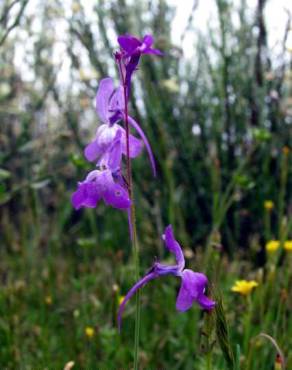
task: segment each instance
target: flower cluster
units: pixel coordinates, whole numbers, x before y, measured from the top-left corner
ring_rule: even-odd
[[[156,175],[155,163],[152,151],[146,136],[140,126],[127,112],[127,108],[130,90],[131,80],[133,73],[136,70],[141,54],[156,54],[160,56],[161,52],[151,47],[153,40],[152,36],[148,35],[141,41],[130,35],[118,37],[120,46],[120,50],[115,53],[115,59],[119,70],[120,78],[120,85],[115,87],[113,80],[110,78],[104,78],[100,82],[96,96],[96,111],[102,124],[97,129],[95,137],[85,148],[84,155],[89,162],[95,162],[96,168],[88,174],[84,181],[79,182],[77,191],[72,196],[72,204],[77,209],[84,207],[95,208],[97,204],[100,200],[104,200],[106,204],[119,209],[129,209],[131,204],[127,184],[122,174],[122,159],[123,155],[132,158],[136,158],[141,152],[144,144],[148,153],[154,175]],[[128,141],[126,129],[119,124],[125,121],[138,132],[139,138],[128,133]]]

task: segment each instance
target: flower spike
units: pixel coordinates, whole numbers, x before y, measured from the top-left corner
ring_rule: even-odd
[[[128,156],[133,159],[141,154],[144,144],[148,153],[154,176],[156,175],[156,171],[154,157],[149,143],[146,136],[140,126],[133,118],[128,115],[127,108],[132,75],[137,68],[140,58],[142,54],[151,54],[162,55],[160,51],[151,47],[154,41],[152,35],[147,35],[141,40],[131,35],[124,35],[117,38],[121,49],[115,53],[115,57],[120,73],[120,86],[116,87],[112,78],[108,77],[102,79],[99,84],[95,100],[96,104],[96,112],[100,119],[102,124],[98,127],[94,139],[85,147],[84,154],[86,159],[90,162],[95,162],[98,168],[89,173],[83,182],[79,182],[77,190],[72,194],[71,201],[75,209],[79,209],[82,207],[94,208],[102,198],[105,203],[119,209],[128,210],[128,216],[131,202],[129,195],[131,191],[128,184],[124,181],[122,170],[122,156]],[[140,139],[129,133],[129,128],[128,123],[136,130],[140,137]],[[126,129],[121,125],[121,121],[125,121]],[[130,225],[130,234],[133,234]]]

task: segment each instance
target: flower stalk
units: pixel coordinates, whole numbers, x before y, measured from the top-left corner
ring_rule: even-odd
[[[130,145],[129,134],[130,130],[129,126],[128,109],[128,99],[127,88],[124,75],[122,69],[121,65],[121,61],[119,59],[119,63],[120,75],[122,80],[124,100],[124,119],[126,134],[126,173],[128,186],[129,196],[131,202],[129,222],[132,247],[134,264],[135,268],[135,280],[139,279],[140,262],[139,253],[139,248],[137,236],[136,219],[136,214],[134,197],[133,192],[133,183],[131,162],[130,153]],[[135,323],[134,346],[134,370],[138,369],[139,346],[140,328],[140,292],[136,295],[135,310]]]

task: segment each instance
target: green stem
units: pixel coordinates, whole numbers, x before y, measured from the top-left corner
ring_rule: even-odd
[[[282,223],[284,215],[285,207],[285,203],[286,189],[288,174],[288,155],[284,152],[282,153],[281,164],[280,185],[279,197],[278,204],[278,212],[279,216],[278,223],[278,228],[279,240],[281,237],[282,227]]]
[[[251,297],[249,296],[246,297],[247,301],[247,311],[244,320],[244,339],[243,346],[245,355],[246,354],[248,353],[248,350],[250,338],[251,325],[252,313],[252,306]]]
[[[125,102],[124,111],[124,117],[126,136],[126,159],[127,179],[129,195],[131,201],[130,214],[130,229],[133,257],[135,268],[135,281],[139,280],[140,261],[139,260],[139,249],[137,236],[136,221],[136,215],[134,198],[133,191],[133,184],[131,163],[130,154],[130,149],[129,138],[130,132],[128,118],[128,98],[127,87],[125,81],[125,77],[123,73],[123,69],[121,65],[121,61],[119,61],[119,66],[120,74],[123,86],[124,102]],[[140,295],[139,290],[136,294],[135,313],[135,325],[134,348],[134,370],[138,370],[139,345],[140,329]]]

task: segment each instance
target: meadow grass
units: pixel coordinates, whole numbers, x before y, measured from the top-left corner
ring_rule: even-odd
[[[25,244],[21,244],[8,252],[1,252],[1,274],[3,282],[0,297],[1,318],[0,322],[1,348],[0,364],[2,368],[12,369],[63,368],[67,362],[74,361],[76,368],[89,369],[108,369],[129,368],[133,358],[134,302],[127,305],[121,334],[117,331],[116,313],[121,297],[133,283],[134,265],[122,265],[123,249],[112,251],[100,243],[74,243],[65,253],[57,241],[46,249],[30,240]],[[277,352],[274,345],[259,334],[264,333],[274,338],[285,357],[287,370],[291,365],[292,357],[291,348],[292,326],[289,314],[291,307],[291,275],[292,253],[279,249],[273,254],[268,254],[265,266],[258,268],[250,255],[238,251],[232,261],[218,249],[213,248],[209,259],[212,287],[211,292],[219,303],[219,292],[228,330],[228,346],[234,358],[234,369],[236,360],[238,368],[265,370],[274,368]],[[228,368],[221,350],[222,333],[218,327],[217,311],[210,313],[202,313],[197,306],[184,314],[175,312],[175,299],[178,282],[167,277],[153,282],[142,290],[140,368],[151,369],[219,369]],[[238,279],[256,280],[259,284],[251,293],[245,296],[232,292],[231,288]],[[204,253],[199,245],[187,259],[187,266],[204,271]],[[254,255],[261,246],[255,245],[252,248]]]

